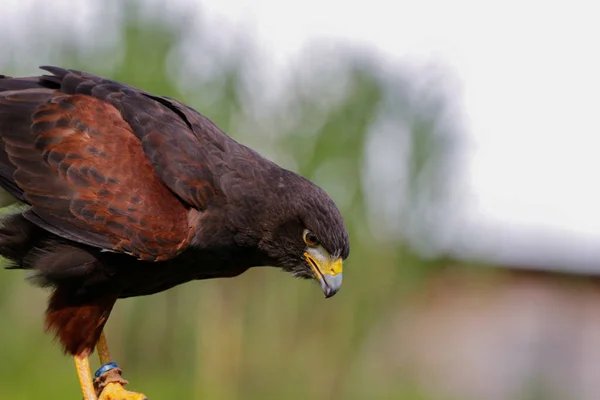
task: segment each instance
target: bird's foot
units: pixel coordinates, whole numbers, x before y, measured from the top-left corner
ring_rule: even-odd
[[[111,362],[103,365],[95,372],[94,387],[98,396],[98,400],[147,400],[146,395],[125,390],[123,386],[129,382],[121,377],[122,370],[116,364]]]
[[[142,394],[128,391],[124,389],[124,388],[120,383],[116,382],[111,382],[106,385],[99,396],[99,400],[148,400],[146,396]]]

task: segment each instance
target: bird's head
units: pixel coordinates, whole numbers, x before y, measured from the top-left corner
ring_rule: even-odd
[[[275,207],[270,207],[263,221],[271,221],[267,226],[259,247],[276,266],[298,277],[317,280],[326,297],[330,297],[337,293],[342,283],[342,264],[349,254],[349,237],[343,217],[334,202],[323,190],[303,178],[296,176],[290,179],[281,180],[278,192],[278,200],[274,202]]]

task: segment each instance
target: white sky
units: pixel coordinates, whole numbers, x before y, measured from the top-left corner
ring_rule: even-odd
[[[463,124],[469,136],[465,182],[467,190],[459,224],[472,234],[465,237],[478,243],[472,251],[516,263],[537,262],[528,259],[528,255],[543,254],[561,264],[569,262],[572,256],[591,267],[600,260],[600,44],[600,4],[593,1],[550,1],[388,0],[310,0],[294,1],[272,0],[203,0],[202,5],[209,20],[217,25],[230,24],[255,33],[262,48],[275,64],[283,67],[308,41],[330,37],[343,38],[375,48],[388,55],[389,59],[404,63],[440,63],[456,74],[462,85]],[[487,230],[496,231],[492,238],[486,239]],[[456,243],[468,248],[468,243]]]
[[[475,253],[495,254],[506,261],[506,254],[524,254],[514,262],[526,262],[527,254],[546,253],[548,257],[570,262],[564,251],[593,264],[600,261],[600,159],[597,155],[600,147],[600,21],[600,5],[593,1],[564,1],[372,0],[186,0],[196,4],[204,19],[224,34],[228,29],[243,30],[254,36],[270,65],[265,67],[283,71],[306,43],[321,38],[342,38],[377,49],[393,61],[418,64],[434,62],[446,66],[462,85],[463,125],[469,135],[465,181],[466,195],[459,222],[471,235],[464,236],[470,241],[480,237]],[[486,240],[485,231],[491,229],[499,232]],[[70,3],[65,0],[56,0],[53,5]],[[469,243],[456,243],[467,248]]]

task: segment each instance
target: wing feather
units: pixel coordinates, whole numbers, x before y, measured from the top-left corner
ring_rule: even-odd
[[[188,204],[199,210],[204,210],[212,197],[220,191],[219,176],[226,150],[230,146],[235,148],[243,147],[225,134],[208,119],[180,102],[166,97],[156,96],[130,86],[84,72],[54,67],[41,67],[53,74],[41,77],[42,81],[47,80],[51,86],[59,84],[62,92],[70,94],[86,94],[103,100],[116,108],[142,143],[142,147],[162,182]]]
[[[5,105],[2,109],[9,113],[10,105],[38,104],[32,115],[30,129],[24,130],[22,124],[13,134],[3,129],[2,137],[8,157],[15,168],[13,179],[22,191],[22,198],[33,206],[25,215],[30,221],[62,237],[113,251],[129,253],[141,259],[157,261],[174,257],[188,245],[192,232],[188,219],[188,208],[160,181],[142,147],[142,143],[114,106],[92,96],[58,94],[52,91],[5,92],[0,96]]]

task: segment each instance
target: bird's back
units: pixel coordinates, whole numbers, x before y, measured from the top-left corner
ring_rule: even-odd
[[[184,252],[194,240],[198,231],[210,231],[211,240],[219,241],[218,233],[224,225],[220,216],[231,204],[247,202],[253,193],[265,194],[261,187],[269,187],[259,171],[281,169],[225,134],[208,119],[189,107],[173,99],[154,95],[124,84],[83,72],[54,67],[43,67],[49,74],[39,76],[16,78],[0,75],[0,186],[28,206],[27,210],[6,220],[0,230],[0,254],[12,260],[17,267],[37,270],[43,283],[53,283],[89,272],[87,268],[72,264],[54,254],[81,253],[81,249],[92,256],[83,264],[93,265],[106,251],[144,261],[167,261]],[[231,275],[231,271],[216,271],[208,269],[206,276]],[[199,219],[211,203],[209,219]],[[162,286],[160,282],[142,291],[151,292]],[[176,283],[192,278],[176,277]],[[80,263],[80,257],[73,256],[74,264]],[[130,289],[127,295],[136,295],[136,289]],[[238,213],[252,219],[252,213]],[[216,247],[224,248],[221,241]]]

